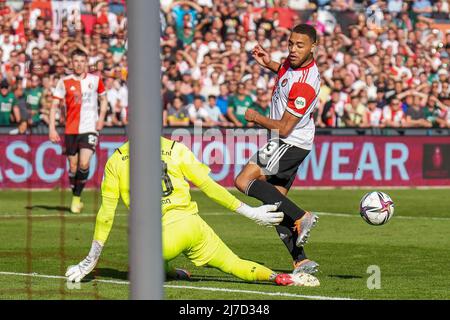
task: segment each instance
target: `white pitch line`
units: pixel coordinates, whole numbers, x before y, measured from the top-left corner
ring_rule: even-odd
[[[31,218],[38,218],[61,217],[68,218],[91,217],[96,217],[96,214],[92,213],[75,214],[69,213],[65,213],[63,214],[34,214],[30,215]],[[419,220],[425,220],[446,221],[450,221],[450,217],[445,217],[411,216],[400,216],[394,215],[394,219]],[[316,214],[324,216],[340,217],[347,218],[358,218],[361,216],[357,213],[353,214],[343,213],[319,212],[313,212]],[[222,212],[199,212],[200,216],[232,216],[234,213]],[[17,213],[12,213],[10,214],[0,214],[0,218],[27,218],[29,215]],[[128,213],[119,213],[114,215],[117,217],[128,216]]]
[[[416,217],[412,216],[398,216],[394,215],[393,218],[396,219],[416,220],[418,220],[416,219],[427,220],[450,221],[450,217],[434,217],[420,216]],[[319,212],[313,212],[316,214],[326,216],[342,217],[347,218],[358,218],[361,216],[358,214],[353,214],[339,213]]]
[[[73,218],[77,218],[84,217],[82,218],[96,217],[97,215],[98,214],[90,213],[82,213],[78,214],[68,213],[58,214],[54,213],[56,214],[31,214],[30,217],[33,218],[47,218],[56,217]],[[7,213],[9,214],[0,214],[0,219],[3,218],[28,218],[28,214],[10,213],[12,214]],[[119,214],[115,214],[115,217],[127,216],[130,214],[125,214],[117,213]]]
[[[305,295],[295,294],[291,293],[277,292],[269,292],[248,290],[232,289],[209,287],[188,286],[172,285],[164,285],[165,288],[178,289],[186,289],[208,291],[234,293],[254,294],[268,296],[279,296],[284,297],[299,298],[319,300],[355,300],[350,298],[334,297],[323,296]],[[27,273],[5,272],[0,272],[0,275],[11,276],[21,276],[38,278],[55,279],[62,279],[66,280],[66,277],[60,276],[50,275],[46,275],[35,273]],[[98,279],[94,279],[93,281],[101,283],[117,284],[124,285],[129,285],[129,281],[104,280]]]
[[[0,275],[13,276],[21,276],[38,278],[55,279],[62,279],[66,280],[67,278],[63,276],[47,275],[40,274],[36,273],[26,273],[6,272],[0,272]],[[94,279],[93,281],[104,283],[127,285],[129,284],[129,281],[125,281],[109,280]]]
[[[350,298],[333,297],[321,296],[303,295],[295,294],[280,292],[265,292],[249,290],[231,289],[222,288],[204,287],[186,286],[168,285],[164,285],[164,287],[168,288],[191,289],[196,290],[213,291],[218,292],[241,293],[253,294],[269,296],[274,296],[293,297],[309,299],[320,300],[355,300]]]

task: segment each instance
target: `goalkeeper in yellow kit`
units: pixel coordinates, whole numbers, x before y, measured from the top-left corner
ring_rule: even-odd
[[[275,212],[278,205],[266,205],[254,208],[241,202],[224,188],[212,180],[209,175],[210,169],[205,165],[197,160],[192,152],[184,145],[165,138],[161,138],[162,182],[163,191],[161,203],[162,207],[162,233],[163,255],[167,274],[174,274],[175,269],[170,269],[168,263],[182,253],[186,255],[197,267],[206,265],[214,267],[247,281],[271,281],[281,285],[290,285],[309,286],[318,285],[318,280],[311,275],[303,274],[294,275],[286,274],[278,274],[268,268],[254,262],[241,259],[229,249],[210,227],[198,214],[197,202],[191,201],[190,188],[186,179],[190,181],[212,199],[223,206],[254,220],[259,224],[268,226],[279,224],[284,216],[282,212]],[[115,151],[106,164],[102,186],[102,204],[97,216],[94,237],[91,249],[87,257],[77,265],[71,266],[67,269],[66,275],[69,281],[79,282],[94,269],[111,229],[117,204],[120,196],[127,207],[129,207],[129,146],[128,142]]]

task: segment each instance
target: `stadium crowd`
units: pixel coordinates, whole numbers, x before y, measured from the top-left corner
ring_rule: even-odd
[[[288,55],[288,38],[291,28],[300,22],[315,25],[319,37],[316,59],[322,78],[319,108],[315,114],[316,124],[321,127],[450,127],[450,98],[449,75],[450,29],[433,27],[436,21],[449,22],[449,0],[421,1],[389,0],[385,1],[329,0],[310,1],[306,0],[199,0],[195,1],[161,0],[161,46],[163,117],[163,126],[189,126],[194,125],[232,127],[252,126],[243,118],[247,108],[252,108],[263,114],[268,115],[272,89],[277,77],[256,64],[250,53],[258,42],[270,53],[273,60],[280,62]],[[17,125],[19,134],[26,132],[30,125],[47,125],[53,90],[61,77],[71,73],[69,54],[72,49],[79,48],[89,53],[90,72],[101,75],[105,84],[109,105],[106,127],[127,125],[128,104],[127,75],[127,25],[125,0],[80,0],[79,9],[71,9],[56,25],[53,6],[60,1],[0,1],[0,52],[2,80],[0,84],[0,125]],[[346,19],[336,19],[335,14],[346,13]],[[63,110],[59,118],[60,124],[65,124]]]

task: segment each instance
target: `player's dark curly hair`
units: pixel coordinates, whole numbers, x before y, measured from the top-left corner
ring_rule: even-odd
[[[315,29],[313,26],[306,24],[299,24],[295,26],[292,31],[294,33],[304,34],[308,36],[314,44],[317,40],[317,34]]]

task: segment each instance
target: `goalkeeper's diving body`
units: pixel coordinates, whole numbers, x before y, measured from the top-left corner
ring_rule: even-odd
[[[161,138],[162,181],[163,191],[161,203],[162,207],[162,233],[163,255],[167,276],[176,276],[176,269],[169,267],[169,262],[183,253],[197,266],[208,266],[213,267],[247,281],[270,281],[280,285],[317,286],[319,282],[315,277],[307,274],[296,275],[286,274],[278,274],[270,269],[254,262],[241,259],[229,249],[213,230],[198,214],[197,202],[191,201],[190,188],[186,179],[190,181],[201,190],[210,198],[230,210],[246,216],[259,224],[269,226],[279,224],[285,215],[281,212],[276,212],[278,205],[265,205],[258,207],[251,207],[243,203],[214,181],[209,175],[210,169],[204,164],[198,161],[190,150],[182,144],[165,138]],[[88,256],[77,265],[69,266],[66,273],[69,281],[79,282],[95,268],[112,226],[119,197],[121,197],[126,206],[129,207],[129,143],[127,142],[115,151],[106,164],[102,188],[102,203],[97,216],[94,237]]]

